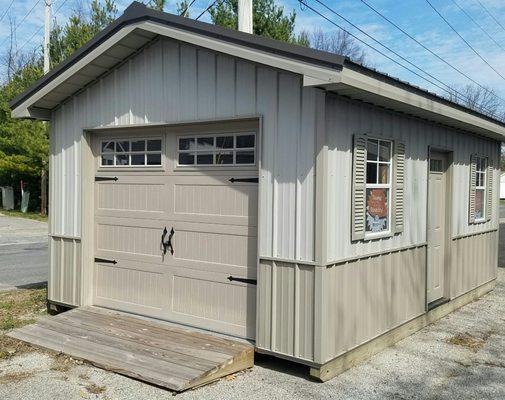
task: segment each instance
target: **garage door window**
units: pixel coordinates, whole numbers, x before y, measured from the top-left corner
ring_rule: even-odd
[[[161,166],[161,139],[129,139],[125,140],[107,140],[101,142],[101,166],[112,167],[124,167]]]
[[[246,134],[231,134],[215,136],[210,136],[178,137],[178,164],[182,166],[195,165],[207,166],[230,165],[235,165],[242,166],[255,164],[255,149],[256,145],[255,134],[248,133]]]

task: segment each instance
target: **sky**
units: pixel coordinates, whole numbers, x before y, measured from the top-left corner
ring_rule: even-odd
[[[467,78],[459,74],[425,50],[367,7],[363,1],[368,3],[451,64],[480,84],[494,89],[500,98],[505,98],[505,0],[429,0],[457,31],[496,71],[487,65],[443,20],[430,6],[426,0],[320,0],[340,14],[376,40],[384,44],[415,65],[446,84],[462,86],[470,82]],[[44,0],[14,0],[8,12],[4,15],[12,0],[0,0],[0,17],[4,16],[0,23],[0,54],[5,52],[9,42],[9,18],[14,21],[17,46],[20,51],[29,51],[41,46],[43,40]],[[441,90],[430,83],[362,44],[366,51],[368,64],[381,71],[442,95]],[[305,7],[301,7],[297,0],[276,0],[289,12],[296,11],[296,30],[310,32],[317,28],[327,32],[337,31],[337,27]],[[363,40],[406,65],[408,64],[386,50],[314,0],[303,0],[322,13],[329,19]],[[87,0],[53,0],[53,18],[62,25],[79,4],[86,4]],[[190,16],[195,17],[210,4],[213,0],[196,0],[190,10]],[[467,12],[501,47],[496,44],[476,25],[465,15],[457,5]],[[131,0],[115,0],[120,14],[130,4]],[[176,12],[176,0],[167,0],[166,12]],[[407,66],[423,76],[423,73],[411,65]],[[486,12],[483,6],[497,19],[498,23]],[[200,19],[209,22],[207,14]]]

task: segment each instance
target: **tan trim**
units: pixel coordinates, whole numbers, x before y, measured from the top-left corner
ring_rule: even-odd
[[[282,258],[277,257],[265,256],[259,256],[259,261],[271,261],[287,263],[300,265],[313,266],[317,266],[320,265],[316,262],[312,261],[298,260]]]
[[[454,299],[435,308],[428,312],[418,316],[409,321],[358,346],[344,353],[322,365],[310,368],[310,375],[319,380],[324,382],[368,359],[379,352],[405,338],[463,306],[479,298],[494,289],[496,280],[494,279]]]
[[[351,262],[368,258],[381,256],[382,255],[389,254],[397,252],[400,252],[421,247],[426,247],[428,242],[422,242],[422,243],[411,245],[401,247],[393,249],[380,251],[357,256],[353,256],[333,261],[329,261],[324,265],[327,267],[333,266],[349,262]]]
[[[498,230],[498,228],[492,228],[490,229],[481,231],[462,234],[452,237],[453,242],[455,240],[456,240],[478,235],[483,234],[495,232],[499,231]]]

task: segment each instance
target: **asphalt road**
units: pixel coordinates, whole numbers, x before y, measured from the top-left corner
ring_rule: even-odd
[[[47,224],[42,222],[18,218],[7,217],[0,215],[0,291],[23,287],[37,286],[45,284],[48,278],[48,253]]]

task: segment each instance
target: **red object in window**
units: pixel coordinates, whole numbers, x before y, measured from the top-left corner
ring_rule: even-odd
[[[386,189],[372,189],[368,197],[367,202],[368,208],[368,212],[371,216],[376,217],[382,218],[387,216],[388,209],[387,204]]]

